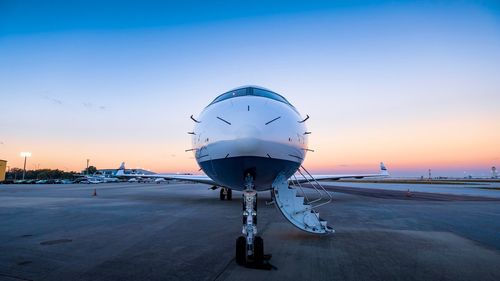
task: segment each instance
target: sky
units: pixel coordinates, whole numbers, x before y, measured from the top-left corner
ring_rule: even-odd
[[[308,146],[316,151],[308,154],[304,166],[316,173],[375,172],[380,161],[384,161],[394,176],[422,176],[431,168],[435,176],[489,175],[491,166],[500,166],[500,5],[492,1],[118,1],[0,1],[0,158],[5,159],[10,167],[23,167],[20,151],[32,152],[26,168],[55,168],[80,171],[85,167],[87,158],[96,168],[116,168],[124,160],[129,168],[143,168],[159,172],[197,172],[198,168],[192,154],[184,150],[190,148],[191,113],[196,115],[219,94],[242,85],[260,85],[282,94],[303,114],[311,115],[307,125],[311,133]]]

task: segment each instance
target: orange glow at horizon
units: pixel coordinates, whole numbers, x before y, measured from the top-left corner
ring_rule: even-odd
[[[495,127],[495,120],[488,119],[486,115],[484,118],[476,118],[472,121],[462,120],[437,120],[433,123],[426,122],[425,120],[404,126],[397,126],[397,121],[393,124],[385,124],[375,128],[365,128],[361,131],[354,128],[335,133],[329,132],[321,132],[313,135],[310,140],[310,147],[316,151],[308,154],[305,164],[310,170],[329,171],[374,171],[382,160],[390,169],[411,171],[433,169],[483,169],[487,171],[491,166],[495,166],[500,161],[500,131],[491,129]]]

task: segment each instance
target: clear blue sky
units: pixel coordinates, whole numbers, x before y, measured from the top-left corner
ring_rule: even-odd
[[[286,96],[302,113],[311,115],[309,125],[313,133],[310,144],[317,152],[308,156],[306,164],[318,171],[367,170],[382,159],[400,175],[421,175],[430,167],[440,174],[487,173],[490,166],[500,164],[499,106],[500,102],[500,5],[492,1],[256,1],[235,3],[231,1],[181,1],[172,3],[141,1],[0,1],[0,109],[4,117],[0,122],[0,158],[7,158],[12,166],[21,166],[19,152],[26,150],[34,152],[30,164],[53,168],[76,169],[83,167],[88,157],[98,167],[116,166],[123,160],[132,165],[160,171],[197,171],[193,157],[183,152],[191,144],[186,132],[191,129],[190,114],[196,114],[217,95],[231,88],[246,84],[257,84],[274,90]]]

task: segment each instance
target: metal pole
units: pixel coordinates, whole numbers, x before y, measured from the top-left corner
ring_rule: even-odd
[[[25,156],[24,160],[24,164],[23,175],[22,180],[24,180],[25,179],[26,167],[27,156]]]

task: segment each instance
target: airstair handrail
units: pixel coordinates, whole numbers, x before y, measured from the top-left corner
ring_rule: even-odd
[[[301,167],[306,173],[321,189],[328,197],[326,201],[322,203],[315,205],[312,207],[313,209],[327,204],[331,202],[333,199],[332,195],[313,177],[305,167],[301,165]],[[308,180],[307,178],[308,182],[311,182]],[[313,188],[317,189],[316,187]],[[323,198],[324,197],[320,198],[323,199]]]
[[[329,203],[333,200],[331,193],[326,190],[312,175],[305,167],[301,165],[297,171],[302,177],[310,186],[313,189],[318,193],[317,198],[309,198],[303,188],[300,182],[294,173],[293,178],[289,178],[293,186],[298,186],[301,192],[304,196],[305,202],[311,207],[308,209],[312,210],[321,206],[325,205]]]

